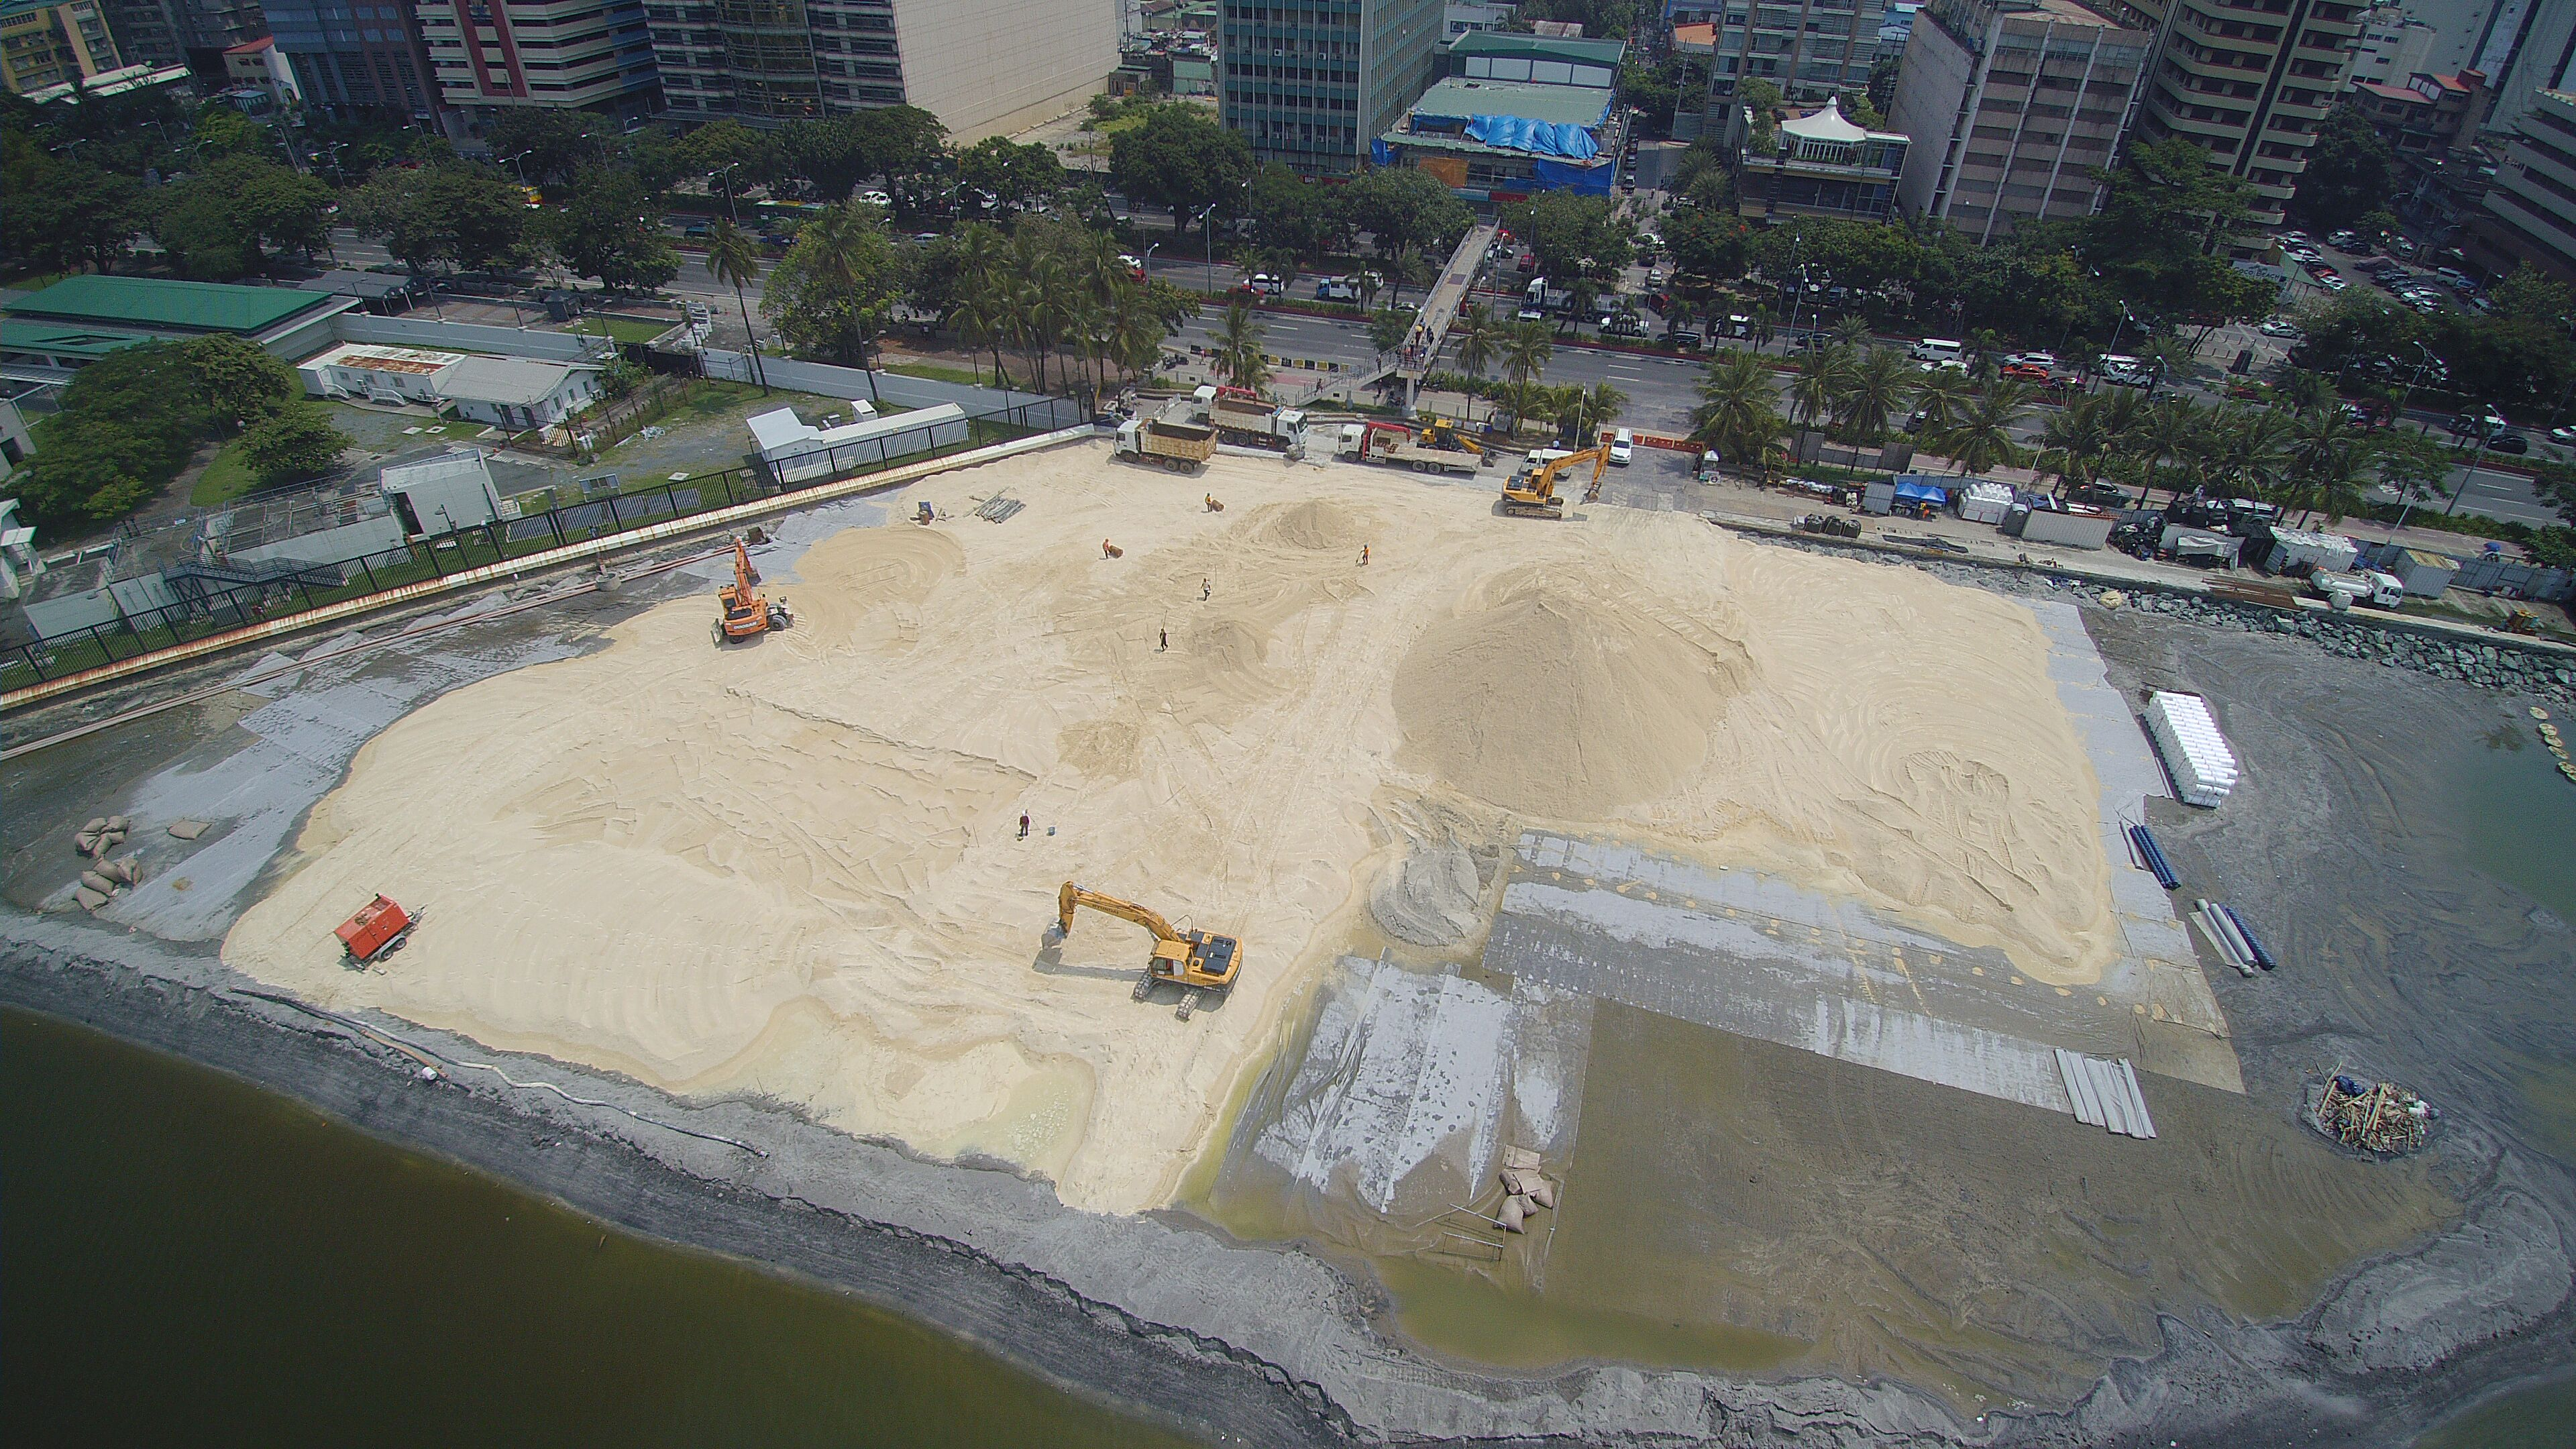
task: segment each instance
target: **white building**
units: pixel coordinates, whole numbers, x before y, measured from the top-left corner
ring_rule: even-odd
[[[725,115],[785,120],[905,103],[933,113],[959,144],[1018,130],[1062,113],[1101,87],[1120,62],[1117,0],[720,0],[656,0],[645,9],[666,108],[676,118]]]
[[[2384,4],[2369,11],[2351,69],[2350,82],[2354,85],[2373,83],[2402,86],[2417,72],[2433,73],[2432,57],[2440,36],[2435,28],[2397,4]]]
[[[385,467],[380,476],[380,486],[402,522],[405,535],[442,534],[489,523],[501,517],[500,498],[481,452],[462,451],[412,464]]]
[[[46,567],[34,550],[34,528],[20,523],[16,515],[20,504],[18,499],[0,499],[0,599],[17,600],[22,592],[22,577],[31,578],[44,572]],[[14,407],[1,401],[0,408],[7,408],[14,417]]]
[[[889,416],[877,416],[869,402],[852,403],[855,420],[820,429],[799,419],[792,408],[785,407],[746,419],[760,457],[781,484],[835,477],[869,464],[938,447],[963,445],[972,431],[963,408],[951,403]]]
[[[534,359],[469,356],[439,379],[440,393],[461,417],[513,430],[538,429],[554,425],[586,408],[599,394],[601,369],[597,364],[544,361]]]
[[[238,94],[256,93],[261,100],[254,112],[295,107],[302,100],[300,89],[284,53],[279,51],[272,36],[264,36],[229,48],[223,52],[228,88]]]
[[[484,356],[367,344],[340,344],[298,365],[308,395],[352,398],[389,406],[414,405],[453,410],[461,417],[516,430],[549,427],[587,407],[599,394],[601,369],[598,364]]]
[[[297,365],[308,396],[353,398],[386,405],[416,404],[437,407],[445,401],[438,390],[438,379],[466,360],[466,354],[344,342]]]

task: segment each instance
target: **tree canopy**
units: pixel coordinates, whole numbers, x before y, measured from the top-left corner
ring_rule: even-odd
[[[385,168],[349,196],[343,217],[362,236],[382,241],[393,256],[419,272],[443,266],[466,271],[506,266],[522,257],[529,213],[517,184],[493,167],[457,162],[411,169]]]
[[[1210,118],[1198,107],[1173,102],[1148,108],[1142,125],[1117,133],[1112,143],[1110,178],[1129,199],[1166,208],[1180,218],[1212,205],[1233,210],[1254,169],[1249,146],[1242,136]]]
[[[1415,250],[1445,253],[1474,225],[1473,214],[1448,186],[1429,174],[1413,167],[1369,168],[1340,190],[1337,200],[1350,226],[1370,233],[1380,254],[1392,256]]]
[[[678,256],[663,237],[651,198],[628,172],[594,169],[579,173],[567,204],[546,213],[549,244],[573,273],[596,278],[611,289],[630,290],[656,288],[678,273]]]

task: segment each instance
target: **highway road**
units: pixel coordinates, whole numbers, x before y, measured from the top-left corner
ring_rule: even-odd
[[[1619,422],[1642,431],[1677,434],[1687,431],[1705,361],[1561,344],[1542,374],[1550,385],[1610,383],[1630,399]],[[1261,316],[1267,352],[1288,360],[1340,365],[1340,371],[1288,367],[1279,374],[1291,397],[1325,384],[1330,402],[1335,379],[1367,371],[1377,360],[1363,321],[1266,311]],[[2564,521],[2522,475],[2483,466],[2453,471],[2448,487],[2459,491],[2456,510],[2540,526]],[[696,254],[683,251],[681,272],[663,289],[670,294],[710,302],[716,322],[716,345],[740,346],[741,330],[730,288],[719,285]],[[1190,288],[1229,290],[1242,276],[1229,265],[1150,257],[1152,275]],[[1168,342],[1168,349],[1196,361],[1191,348],[1211,349],[1223,311],[1211,305]],[[365,267],[391,261],[383,248],[344,229],[334,233],[334,253],[339,265]],[[746,298],[766,342],[769,333],[756,287]],[[2537,457],[2568,454],[2529,429]],[[2034,444],[2045,423],[2042,415],[2020,430],[2021,441]],[[2440,429],[2440,418],[2415,412],[2408,422]],[[2204,402],[2217,400],[2215,392],[2187,389]],[[1783,355],[1788,344],[1776,340],[1768,352]],[[1444,363],[1455,368],[1454,341]],[[1487,294],[1476,299],[1492,306],[1497,299]]]

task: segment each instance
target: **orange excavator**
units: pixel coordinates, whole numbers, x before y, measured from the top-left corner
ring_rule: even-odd
[[[753,637],[773,629],[787,629],[794,621],[784,598],[773,604],[756,590],[761,578],[749,560],[745,542],[735,539],[735,581],[718,590],[722,614],[713,627],[713,642],[720,647],[730,641]]]
[[[1184,994],[1175,1014],[1186,1022],[1207,992],[1229,989],[1240,968],[1240,948],[1236,938],[1194,930],[1177,930],[1165,917],[1147,907],[1086,889],[1066,880],[1059,890],[1056,930],[1059,939],[1071,933],[1077,907],[1085,906],[1146,928],[1156,938],[1146,968],[1133,993],[1133,999],[1143,1001],[1157,983],[1168,981],[1182,986]]]
[[[1566,500],[1556,492],[1558,475],[1590,462],[1592,470],[1585,501],[1595,501],[1608,457],[1608,447],[1598,447],[1557,458],[1524,472],[1506,485],[1502,492],[1502,506],[1507,513],[1561,517]]]

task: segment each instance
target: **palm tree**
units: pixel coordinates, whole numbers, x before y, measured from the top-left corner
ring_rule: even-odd
[[[2091,483],[2097,478],[2113,446],[2116,435],[2107,424],[2105,400],[2097,395],[2086,395],[2048,419],[2040,442],[2044,452],[2039,464],[2043,471],[2055,472],[2060,482],[2056,491],[2062,496],[2068,481]]]
[[[2309,465],[2304,475],[2304,506],[2300,526],[2306,527],[2308,510],[2323,509],[2330,524],[2339,525],[2344,519],[2365,510],[2369,505],[2364,491],[2376,477],[2380,445],[2375,438],[2361,434],[2338,444]]]
[[[1836,345],[1849,348],[1866,348],[1873,342],[1873,333],[1868,321],[1864,316],[1854,313],[1845,315],[1837,320],[1832,329],[1832,338]]]
[[[766,397],[769,391],[757,344],[757,336],[749,321],[744,288],[758,282],[760,275],[760,254],[755,239],[728,220],[717,220],[709,229],[706,263],[709,271],[719,282],[729,285],[736,293],[738,309],[750,341],[750,355],[754,377]]]
[[[1557,324],[1558,331],[1571,330],[1581,318],[1590,313],[1598,297],[1599,285],[1588,274],[1578,273],[1567,282],[1567,305]]]
[[[2133,451],[2141,462],[2139,504],[2143,508],[2148,491],[2157,486],[2164,462],[2182,451],[2200,426],[2199,409],[2184,396],[2171,395],[2143,406],[2129,433]],[[2179,488],[2169,490],[2179,496]]]
[[[1567,430],[1581,447],[1599,446],[1599,431],[1620,415],[1630,400],[1625,393],[1605,382],[1587,390],[1578,385],[1569,387],[1570,398],[1561,419],[1571,423]]]
[[[1940,368],[1922,376],[1913,389],[1914,410],[1922,417],[1922,434],[1927,442],[1939,436],[1962,416],[1968,406],[1973,390],[1973,384],[1966,373],[1952,368]]]
[[[1837,423],[1849,430],[1853,442],[1874,445],[1885,437],[1887,416],[1905,403],[1914,374],[1902,354],[1886,347],[1868,350],[1849,371],[1837,409]]]
[[[988,284],[966,287],[961,277],[960,295],[950,309],[949,322],[972,347],[988,347],[992,353],[998,382],[1007,385],[1001,354],[1002,343],[1012,336],[1012,311],[1007,293]],[[980,361],[978,357],[978,380],[980,384]]]
[[[1221,331],[1216,338],[1215,367],[1236,387],[1259,393],[1270,380],[1269,367],[1262,347],[1265,331],[1246,302],[1237,301],[1228,308]]]
[[[1792,384],[1788,394],[1793,418],[1800,430],[1800,457],[1806,456],[1805,443],[1807,435],[1833,411],[1841,396],[1843,375],[1848,371],[1848,354],[1841,346],[1830,344],[1811,355]]]
[[[1507,375],[1516,384],[1534,383],[1542,374],[1546,363],[1552,358],[1554,346],[1551,327],[1543,321],[1514,322],[1503,334],[1501,341],[1501,360]],[[1516,424],[1523,413],[1517,405],[1513,410]]]
[[[1996,466],[2016,463],[2023,451],[2012,437],[2010,428],[2027,413],[2032,390],[2027,383],[2007,379],[1981,390],[1963,414],[1938,437],[1939,446],[1958,464],[1963,474],[1981,474]]]
[[[2282,478],[2295,461],[2290,444],[2295,421],[2291,414],[2275,408],[2243,409],[2231,409],[2220,432],[2223,444],[2219,461],[2225,477],[2255,498],[2272,498],[2279,492]]]
[[[1757,353],[1730,348],[1713,357],[1697,387],[1702,401],[1693,414],[1693,435],[1716,452],[1720,460],[1759,469],[1788,426],[1778,411],[1778,393],[1769,368]]]
[[[1457,359],[1460,366],[1481,383],[1489,366],[1494,362],[1500,340],[1494,318],[1486,304],[1477,303],[1463,308],[1452,329],[1457,345]],[[1472,419],[1472,393],[1467,411]]]
[[[859,259],[870,243],[868,234],[876,225],[872,209],[853,202],[833,208],[807,224],[799,233],[799,251],[812,246],[810,269],[814,279],[834,291],[856,291],[859,285]],[[841,336],[835,339],[834,351],[847,361],[854,352],[856,361],[868,377],[871,401],[880,401],[874,371],[866,366],[872,341],[873,319],[863,325],[846,321]]]

